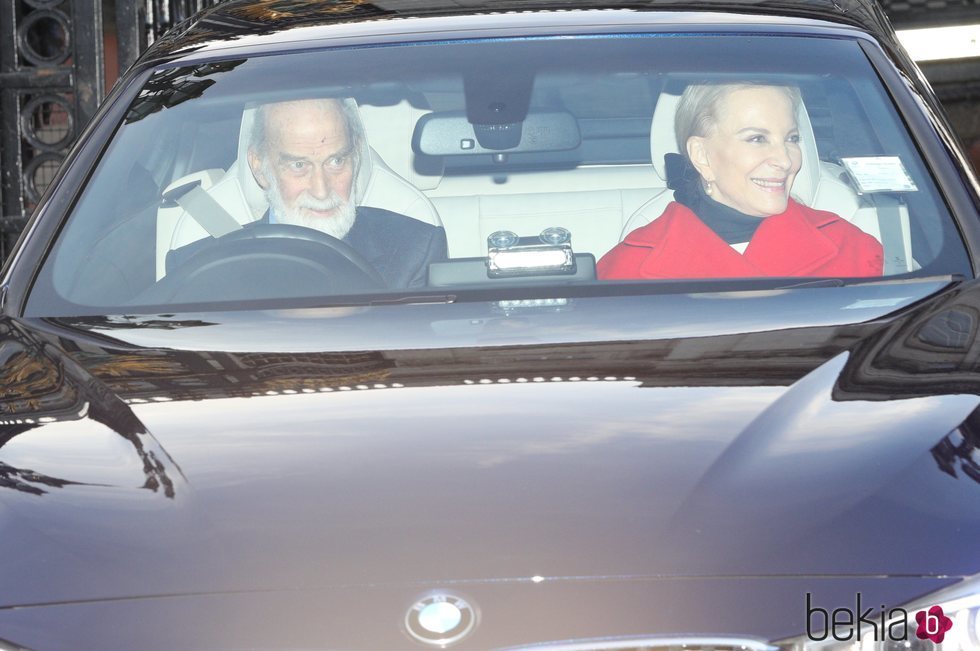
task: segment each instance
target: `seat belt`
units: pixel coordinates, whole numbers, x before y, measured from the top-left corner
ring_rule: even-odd
[[[168,207],[179,206],[213,237],[217,238],[242,228],[241,224],[210,195],[201,188],[200,180],[194,180],[170,190],[163,194],[164,203],[162,207]]]
[[[901,201],[896,195],[882,194],[871,194],[876,213],[884,259],[883,276],[906,273],[910,270],[905,251],[905,243],[902,228]]]

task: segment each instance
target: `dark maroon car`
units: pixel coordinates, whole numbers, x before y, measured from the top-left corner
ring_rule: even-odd
[[[537,649],[541,651],[965,651],[980,648],[980,319],[978,186],[931,92],[876,6],[863,1],[342,1],[230,0],[193,18],[155,44],[116,87],[52,183],[0,279],[0,649]],[[824,221],[873,253],[873,271],[820,272],[840,241],[781,251],[793,272],[657,275],[645,260],[636,274],[612,278],[605,258],[638,245],[683,198],[685,186],[753,207],[773,198]],[[749,133],[736,147],[781,149],[788,172],[773,180],[750,168],[734,192],[727,176],[705,177],[695,150],[678,146],[677,120],[694,88],[727,85],[782,98],[762,108],[790,129]],[[750,260],[755,249],[710,227],[715,249]],[[674,236],[685,255],[711,266],[709,247]]]

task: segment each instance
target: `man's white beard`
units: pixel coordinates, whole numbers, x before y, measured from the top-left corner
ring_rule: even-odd
[[[304,192],[298,196],[292,206],[287,206],[280,192],[277,178],[272,174],[266,174],[271,184],[265,193],[276,222],[312,228],[342,240],[353,226],[356,216],[356,207],[352,202],[344,200],[333,191],[325,200],[315,199]],[[320,210],[334,210],[330,217],[321,217],[308,213],[305,209]]]

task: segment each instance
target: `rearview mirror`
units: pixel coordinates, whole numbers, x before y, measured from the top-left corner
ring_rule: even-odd
[[[414,132],[412,146],[416,153],[435,156],[556,151],[575,149],[581,144],[581,137],[577,121],[571,113],[560,111],[531,109],[523,121],[509,124],[472,124],[468,120],[465,112],[445,112],[431,113],[422,117],[417,124]]]

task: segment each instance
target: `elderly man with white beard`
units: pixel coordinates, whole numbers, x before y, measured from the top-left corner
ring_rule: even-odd
[[[313,99],[266,104],[258,108],[248,151],[248,163],[254,177],[268,198],[269,210],[259,222],[293,224],[318,230],[348,243],[376,268],[390,289],[425,286],[428,264],[447,258],[447,243],[444,229],[383,209],[356,205],[352,193],[362,159],[370,155],[354,102],[332,99]]]

